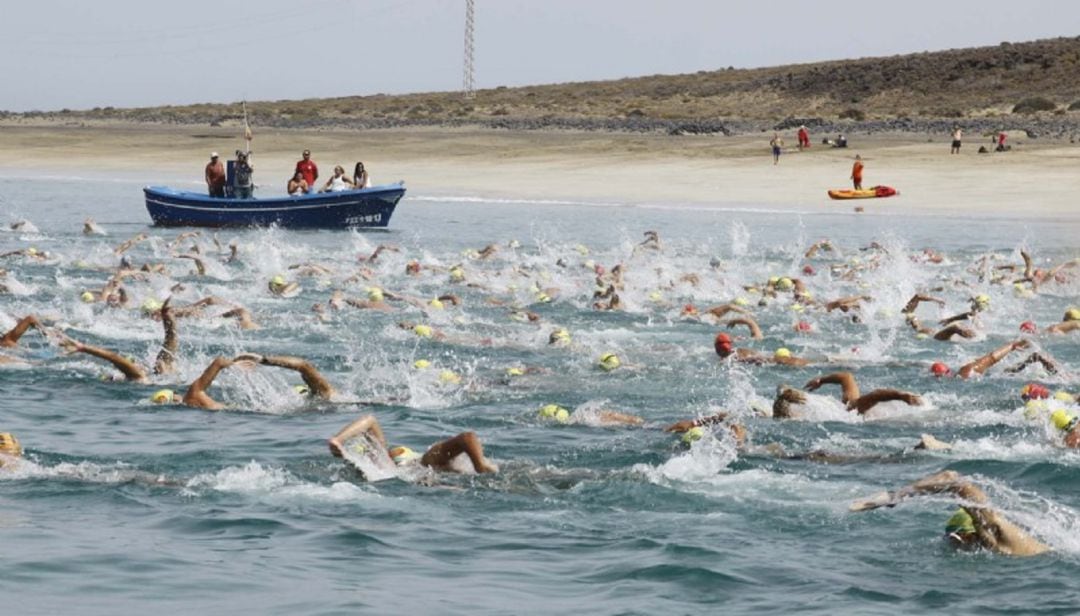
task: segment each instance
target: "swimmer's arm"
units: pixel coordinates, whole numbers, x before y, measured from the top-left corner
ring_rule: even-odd
[[[112,351],[78,342],[70,341],[69,348],[70,352],[79,352],[103,359],[109,362],[118,370],[123,373],[126,379],[132,381],[141,381],[146,379],[146,372],[132,361]]]
[[[139,233],[139,234],[117,246],[114,250],[114,254],[121,255],[136,244],[148,238],[145,233]]]
[[[979,374],[983,374],[988,369],[1003,359],[1014,350],[1029,346],[1028,341],[1021,339],[1004,345],[966,365],[961,370],[961,376],[966,376],[973,371]],[[966,370],[967,374],[963,374]]]
[[[1040,363],[1049,374],[1057,374],[1059,371],[1059,366],[1053,359],[1037,352],[1030,354],[1025,360],[1013,367],[1006,369],[1005,372],[1010,373],[1016,373],[1021,371],[1029,365],[1036,363]]]
[[[1033,278],[1034,270],[1033,261],[1031,256],[1025,251],[1021,251],[1021,256],[1024,262],[1024,280],[1030,280]]]
[[[922,404],[922,398],[916,394],[899,390],[891,389],[878,389],[870,392],[850,402],[849,407],[856,409],[859,414],[864,414],[875,405],[881,402],[892,401],[902,401],[911,406],[917,406]]]
[[[1046,332],[1060,334],[1070,333],[1074,331],[1080,330],[1080,321],[1065,321],[1048,326],[1045,330]]]
[[[828,384],[839,384],[842,389],[842,400],[846,403],[856,400],[860,397],[860,391],[854,376],[849,372],[838,372],[809,380],[804,388],[810,391],[816,391],[821,385]]]
[[[966,320],[970,319],[974,314],[972,310],[967,312],[961,313],[945,319],[940,320],[938,324],[945,326],[959,321]]]
[[[975,332],[971,329],[963,326],[957,323],[953,323],[943,328],[934,334],[933,339],[940,341],[947,341],[957,335],[963,338],[968,339],[975,337]]]
[[[160,310],[164,333],[162,349],[158,354],[155,362],[154,373],[159,374],[171,372],[178,346],[178,337],[176,332],[175,321],[172,314],[172,310],[169,304],[172,298],[170,297],[165,300]]]
[[[194,255],[186,254],[177,255],[177,258],[186,259],[192,260],[195,264],[198,275],[202,276],[206,276],[206,271],[205,264],[202,259]]]
[[[944,300],[931,296],[920,294],[916,294],[907,302],[901,312],[910,313],[916,310],[920,303],[925,302],[930,302],[935,303],[941,306],[945,305]]]
[[[327,441],[331,452],[336,457],[342,457],[342,452],[341,447],[345,442],[362,434],[369,434],[385,449],[387,445],[385,437],[381,427],[373,415],[366,415],[349,424]]]
[[[739,318],[731,319],[726,324],[728,329],[732,329],[738,325],[743,325],[749,328],[752,339],[763,339],[762,331],[756,321],[749,317],[741,317]]]
[[[882,507],[894,507],[906,498],[928,494],[953,493],[970,503],[983,504],[989,501],[983,491],[966,480],[958,473],[954,471],[943,471],[923,478],[898,490],[879,493],[868,499],[852,503],[848,510],[855,511],[865,511]]]
[[[295,370],[300,373],[302,378],[316,397],[327,399],[333,396],[334,389],[315,367],[305,360],[296,357],[286,356],[263,356],[260,363],[267,365]]]
[[[210,398],[204,392],[210,387],[221,370],[230,366],[234,363],[233,360],[218,356],[214,359],[197,379],[193,381],[185,393],[183,399],[184,404],[201,407],[205,405],[197,398],[202,397]]]
[[[705,312],[719,318],[721,318],[729,312],[737,312],[746,315],[752,314],[750,311],[734,304],[728,303],[708,308]]]
[[[30,327],[34,327],[43,332],[43,326],[35,315],[27,315],[20,320],[10,331],[6,332],[0,340],[0,346],[7,347],[11,347],[16,346],[17,342]]]
[[[728,418],[729,414],[725,412],[721,412],[711,416],[693,419],[682,420],[664,428],[664,432],[685,432],[695,427],[700,427],[720,423],[724,421]]]
[[[600,417],[604,422],[609,423],[635,426],[644,424],[644,419],[635,415],[607,410],[599,412]]]

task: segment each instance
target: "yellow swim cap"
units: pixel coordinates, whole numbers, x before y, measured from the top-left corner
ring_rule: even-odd
[[[663,295],[658,291],[651,291],[648,296],[649,300],[655,302],[659,302],[663,300]]]
[[[749,301],[744,297],[738,297],[732,302],[736,305],[739,306],[745,306],[749,304]]]
[[[1080,309],[1073,307],[1067,310],[1064,315],[1064,321],[1075,321],[1080,320]]]
[[[506,374],[509,376],[521,376],[525,374],[525,372],[523,369],[516,367],[511,367],[506,370]]]
[[[433,336],[433,331],[428,325],[418,324],[413,327],[413,331],[417,336],[425,338],[429,338]]]
[[[789,349],[782,347],[775,351],[774,356],[776,358],[791,358],[791,353]]]
[[[142,303],[141,308],[142,312],[146,314],[151,314],[156,312],[162,308],[162,303],[152,297],[147,299]]]
[[[173,402],[175,395],[173,390],[169,389],[160,389],[151,396],[151,402],[158,404],[165,404]]]
[[[543,292],[539,292],[536,296],[536,302],[541,303],[549,303],[552,301],[550,296]]]
[[[797,312],[801,312],[805,309],[804,308],[800,303],[793,303],[791,306],[791,310]]]
[[[589,248],[583,244],[577,244],[575,248],[580,255],[584,256],[589,254]]]
[[[947,520],[945,531],[948,534],[968,534],[976,532],[973,517],[965,510],[961,507]]]
[[[429,306],[435,309],[443,309],[444,305],[442,301],[438,298],[434,298],[429,302]]]
[[[568,331],[564,328],[560,328],[553,331],[549,336],[549,344],[565,344],[571,342],[571,337]]]
[[[989,306],[990,302],[990,297],[985,294],[980,294],[974,297],[973,300],[978,306],[983,307]]]
[[[306,395],[310,394],[310,387],[305,384],[298,384],[293,386],[294,392],[299,395]]]
[[[605,371],[611,371],[621,367],[621,362],[618,356],[613,353],[603,353],[599,359],[599,366]]]
[[[31,255],[32,256],[39,254],[38,253],[37,249],[34,247],[29,247],[27,250],[27,254]]]
[[[270,282],[270,286],[274,287],[278,287],[285,286],[286,282],[285,278],[281,275],[277,275],[272,278]]]
[[[686,431],[682,436],[682,442],[689,444],[699,440],[704,436],[705,432],[703,428],[698,426],[695,426]]]
[[[423,359],[417,359],[413,364],[414,368],[419,369],[424,369],[429,368],[431,364],[429,360]]]
[[[1055,427],[1063,431],[1068,431],[1074,427],[1077,421],[1076,417],[1070,415],[1065,411],[1061,409],[1057,409],[1051,415],[1051,420]]]
[[[439,375],[439,380],[444,383],[453,384],[457,384],[461,382],[462,378],[460,375],[450,370],[442,370]]]
[[[1064,402],[1072,402],[1076,400],[1075,396],[1069,392],[1062,390],[1054,392],[1053,399]]]
[[[382,290],[378,287],[371,287],[367,289],[368,299],[373,302],[382,302],[384,299],[384,295]]]
[[[449,272],[451,280],[455,282],[459,282],[464,280],[465,276],[463,269],[455,266]]]
[[[90,303],[94,301],[95,297],[93,293],[89,291],[84,291],[80,296],[81,301],[85,303]]]
[[[17,438],[12,433],[0,433],[0,452],[12,456],[21,456],[23,452],[21,445]]]
[[[410,448],[405,446],[396,446],[388,450],[388,453],[395,464],[400,465],[407,463],[422,456]]]
[[[1046,404],[1043,400],[1035,399],[1030,399],[1025,404],[1024,415],[1026,419],[1033,420],[1039,417],[1047,408]]]
[[[790,278],[784,277],[777,281],[776,285],[779,290],[791,290],[794,286],[793,282]]]
[[[548,404],[540,408],[539,413],[542,418],[554,419],[556,421],[563,424],[569,420],[570,414],[568,410],[558,405],[552,404]]]

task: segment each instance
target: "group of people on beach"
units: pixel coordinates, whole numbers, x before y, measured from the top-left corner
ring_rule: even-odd
[[[770,353],[755,348],[764,337],[752,306],[791,305],[799,316],[793,331],[806,335],[816,332],[807,315],[861,323],[864,308],[876,300],[866,293],[817,300],[808,288],[819,267],[828,267],[830,281],[840,284],[859,280],[894,256],[876,242],[859,250],[860,259],[832,259],[840,247],[825,239],[805,249],[803,269],[743,286],[742,295],[707,306],[670,306],[680,321],[714,331],[713,349],[721,362],[753,370],[768,366],[781,370],[820,367],[822,372],[800,388],[779,384],[771,410],[756,408],[726,410],[658,427],[679,435],[688,447],[705,438],[730,439],[742,453],[829,463],[852,457],[825,451],[790,453],[775,445],[751,447],[749,430],[738,418],[765,413],[777,420],[808,419],[815,404],[833,404],[815,391],[832,384],[840,387],[840,405],[863,418],[883,404],[925,407],[922,393],[887,387],[862,392],[854,372],[830,357],[802,357],[781,346]],[[175,306],[171,295],[160,302],[151,294],[135,309],[127,286],[169,273],[165,263],[149,261],[139,266],[125,253],[150,238],[143,232],[112,250],[119,261],[100,290],[85,290],[79,299],[104,311],[133,309],[163,325],[163,340],[153,366],[144,366],[122,352],[76,340],[38,315],[26,315],[0,339],[0,363],[34,364],[16,352],[22,336],[34,328],[51,344],[71,354],[81,354],[107,362],[129,383],[166,385],[148,396],[153,404],[175,404],[215,411],[229,408],[208,393],[221,371],[262,367],[290,370],[301,379],[295,393],[318,404],[341,400],[344,395],[306,358],[245,352],[214,358],[197,378],[180,391],[169,387],[180,353],[178,319],[225,318],[243,329],[258,330],[257,318],[246,307],[211,295]],[[424,318],[449,306],[462,308],[470,295],[489,306],[505,306],[513,323],[550,330],[545,347],[552,351],[574,348],[569,329],[546,322],[542,307],[576,291],[552,283],[551,277],[510,262],[508,273],[531,287],[532,306],[523,306],[515,291],[496,290],[480,266],[467,272],[464,262],[450,267],[409,258],[401,275],[441,282],[450,287],[430,300],[384,289],[379,279],[390,274],[379,269],[389,254],[402,252],[398,246],[382,245],[369,255],[360,255],[355,272],[335,272],[333,265],[307,261],[290,266],[294,281],[278,274],[265,285],[270,297],[288,299],[302,291],[298,278],[311,277],[340,286],[312,308],[312,318],[325,323],[334,312],[350,309],[410,313]],[[902,489],[852,504],[855,511],[894,506],[906,498],[926,494],[956,495],[960,507],[947,523],[946,538],[957,547],[979,547],[1014,555],[1035,555],[1049,548],[992,508],[986,495],[969,479],[949,470],[920,480]],[[439,441],[421,453],[401,445],[392,445],[375,415],[364,413],[327,440],[330,454],[352,460],[359,458],[379,468],[478,473],[498,472],[498,465],[486,458],[480,438],[470,430]],[[1051,375],[1065,375],[1068,370],[1038,346],[1038,336],[1074,335],[1080,331],[1080,308],[1069,307],[1059,322],[1040,329],[1030,320],[1018,325],[1021,336],[952,370],[941,361],[922,368],[931,377],[979,378],[1009,357],[1023,356],[1007,373],[1020,373],[1034,366]],[[1023,263],[995,263],[989,255],[970,269],[972,280],[954,280],[936,290],[963,291],[977,284],[989,289],[999,286],[1038,302],[1043,288],[1076,284],[1080,259],[1067,260],[1049,269],[1038,268],[1029,253],[1021,252]],[[620,296],[632,291],[627,278],[631,262],[648,264],[665,250],[657,231],[648,231],[629,257],[608,269],[590,260],[577,264],[562,256],[551,267],[578,271],[592,279],[591,310],[598,313],[625,309]],[[914,337],[930,346],[984,335],[982,319],[991,309],[991,297],[983,292],[971,297],[965,309],[940,321],[940,327],[923,327],[918,312],[922,305],[948,303],[928,290],[914,295],[899,311],[902,327],[910,328]],[[1063,446],[1080,448],[1080,412],[1077,395],[1032,382],[1022,390],[1026,417],[1054,428]],[[199,232],[185,232],[168,244],[173,257],[194,263],[196,277],[205,275],[208,259],[219,258],[226,267],[243,258],[235,243],[226,251],[214,237],[220,257],[198,242]],[[452,334],[422,321],[401,319],[397,325],[424,345],[450,345],[486,349],[496,345],[492,339]],[[645,418],[615,408],[591,413],[589,426],[649,427]],[[721,280],[725,275],[722,262],[710,263],[706,270],[685,272],[665,288],[700,288],[706,278]],[[615,353],[604,352],[595,365],[599,374],[648,369],[625,362]],[[573,425],[576,414],[554,403],[537,410],[539,421]],[[24,452],[14,434],[0,433],[0,465],[14,463]],[[513,244],[490,244],[466,255],[478,263],[497,263],[500,251],[518,248]],[[947,257],[930,249],[902,257],[922,267],[934,267]],[[947,450],[951,445],[924,434],[912,450]],[[0,258],[41,261],[40,252],[30,248],[4,253]],[[542,371],[526,366],[507,371],[507,379]],[[642,303],[665,307],[661,293],[653,290]],[[346,287],[364,285],[366,298],[348,297]],[[355,403],[408,405],[408,400],[349,401]],[[318,173],[307,154],[298,173]],[[180,248],[187,241],[196,242],[188,252]],[[818,281],[819,288],[829,290],[829,282]],[[449,372],[447,383],[461,377]]]
[[[300,161],[296,163],[294,173],[287,183],[286,190],[291,197],[317,192],[338,192],[352,189],[371,188],[371,180],[363,162],[356,162],[351,178],[347,175],[343,166],[339,165],[335,166],[332,176],[318,188],[319,171],[317,164],[313,161],[309,150],[304,150]],[[223,198],[227,196],[242,199],[253,198],[254,185],[253,178],[254,167],[250,164],[250,152],[236,150],[236,158],[232,166],[232,180],[230,185],[226,169],[217,152],[212,152],[204,171],[204,177],[210,198]]]

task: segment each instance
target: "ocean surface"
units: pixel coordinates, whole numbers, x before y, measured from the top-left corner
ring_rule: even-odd
[[[123,383],[108,364],[81,354],[68,355],[31,330],[9,354],[25,361],[0,366],[0,430],[17,434],[27,455],[0,470],[0,582],[5,613],[102,615],[159,613],[350,614],[382,612],[514,614],[865,613],[1077,613],[1080,600],[1080,454],[1063,449],[1045,414],[1027,418],[1018,390],[1029,381],[1077,392],[1078,335],[1032,337],[1033,344],[1066,367],[1055,377],[1036,367],[1006,375],[1012,356],[982,378],[934,380],[927,367],[940,359],[954,368],[1017,337],[1021,320],[1050,325],[1080,299],[1079,273],[1030,297],[990,280],[997,265],[1021,264],[1019,249],[1029,249],[1043,268],[1080,255],[1077,220],[1026,220],[1019,202],[1015,217],[913,216],[851,213],[850,204],[804,205],[789,210],[498,201],[411,194],[400,204],[386,232],[220,231],[172,243],[181,231],[150,228],[138,182],[105,178],[26,178],[15,172],[0,177],[0,253],[33,247],[49,257],[7,256],[0,329],[33,312],[78,340],[117,350],[148,366],[159,351],[162,325],[139,311],[149,297],[182,305],[210,294],[247,307],[262,329],[243,331],[216,306],[179,322],[178,374],[143,384]],[[849,514],[852,501],[944,469],[975,476],[997,509],[1054,548],[1033,559],[952,551],[941,538],[956,503],[943,496],[911,499],[891,509]],[[433,483],[392,478],[369,484],[353,467],[329,454],[326,439],[364,413],[374,413],[390,441],[419,449],[465,430],[476,431],[499,474],[438,476]],[[226,370],[209,392],[231,408],[219,412],[150,404],[151,393],[165,386],[182,392],[215,356],[245,352],[304,356],[341,392],[334,402],[310,401],[295,392],[296,374],[266,367]],[[836,387],[820,389],[805,420],[768,418],[776,388],[842,369],[854,371],[863,390],[891,386],[922,394],[924,405],[883,404],[863,418],[844,410]],[[710,306],[746,297],[766,337],[736,344],[770,354],[779,347],[824,363],[806,368],[742,365],[718,360],[711,343],[722,323],[682,317],[683,305]],[[919,307],[924,324],[966,310],[970,297],[987,293],[992,303],[975,321],[976,339],[953,343],[916,338],[899,311],[913,292],[931,290],[947,304]],[[112,248],[141,231],[151,237],[126,253],[135,264],[166,263],[167,273],[127,281],[129,308],[82,303],[80,293],[101,288],[119,261]],[[395,303],[393,312],[345,308],[319,320],[312,308],[338,289],[361,300],[373,286],[425,300],[452,291],[463,303],[440,310]],[[817,300],[868,294],[860,317],[794,305],[790,293],[765,302],[745,288],[776,276],[800,276]],[[749,431],[750,445],[740,452],[723,427],[689,446],[661,429],[671,422],[724,410]],[[623,312],[593,311],[594,265],[624,267]],[[790,455],[819,450],[866,458],[838,465],[778,457],[774,442]],[[640,415],[643,427],[606,427],[595,420],[602,408]],[[302,284],[300,295],[286,300],[267,293],[267,282],[279,273]],[[950,452],[913,451],[923,432],[955,444]],[[396,324],[422,322],[447,334],[446,341],[420,338]],[[537,415],[545,403],[567,407],[572,421],[560,425]],[[606,373],[596,363],[603,352],[617,352],[623,367]],[[548,334],[562,326],[572,335],[569,347],[548,346]],[[195,248],[206,262],[205,277],[178,254]],[[836,250],[806,259],[807,246],[827,237]],[[328,274],[300,277],[290,264],[324,265]],[[638,247],[647,229],[659,232],[661,250]],[[452,282],[446,270],[457,263],[472,286]],[[108,235],[81,233],[89,215]],[[514,309],[535,311],[538,323],[515,320]],[[411,258],[425,265],[420,277],[404,274]],[[923,248],[939,250],[943,263],[926,262]],[[238,244],[238,260],[224,263],[230,241]],[[398,248],[361,263],[381,244]],[[499,248],[488,260],[475,253],[490,243]],[[811,333],[793,330],[799,319],[811,323]]]

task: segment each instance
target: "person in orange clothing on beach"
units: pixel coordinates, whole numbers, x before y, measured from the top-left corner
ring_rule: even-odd
[[[860,155],[856,155],[852,170],[851,179],[853,180],[854,190],[862,190],[862,182],[864,165],[863,164]]]

